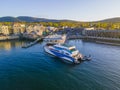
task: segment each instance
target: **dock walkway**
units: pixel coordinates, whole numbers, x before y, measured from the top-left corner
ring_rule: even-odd
[[[34,45],[41,40],[43,39],[41,38],[39,38],[34,41],[30,43],[23,45],[22,48],[26,48],[30,47]]]

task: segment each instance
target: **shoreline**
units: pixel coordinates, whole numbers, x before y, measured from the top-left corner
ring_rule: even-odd
[[[111,38],[97,37],[88,36],[74,35],[70,35],[72,36],[68,36],[67,39],[67,40],[71,40],[74,39],[72,40],[77,39],[81,39],[86,41],[98,43],[103,44],[111,45],[115,45],[120,46],[120,39],[116,38]],[[0,41],[5,41],[18,40],[26,40],[33,41],[36,39],[34,38],[28,38],[30,37],[26,38],[28,37],[14,36],[0,36]]]

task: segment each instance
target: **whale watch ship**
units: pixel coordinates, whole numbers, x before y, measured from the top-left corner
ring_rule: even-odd
[[[83,57],[81,53],[77,50],[75,46],[69,46],[64,44],[66,37],[67,36],[62,35],[64,36],[60,35],[52,35],[47,37],[43,40],[47,42],[47,43],[44,47],[45,52],[47,52],[47,53],[59,58],[60,58],[65,62],[75,64],[77,64],[81,62],[82,59],[83,61]]]
[[[69,47],[64,45],[58,44],[51,44],[49,43],[45,45],[44,48],[46,52],[54,56],[61,58],[64,62],[76,64],[80,63],[83,57],[82,58],[82,54],[79,54],[81,53],[77,50],[76,50],[75,46]]]

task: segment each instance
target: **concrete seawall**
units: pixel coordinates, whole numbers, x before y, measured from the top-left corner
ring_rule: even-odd
[[[19,36],[0,36],[0,41],[9,40],[19,39]]]
[[[72,36],[68,36],[67,39],[80,39],[88,41],[92,41],[98,43],[107,44],[116,45],[120,45],[120,39],[118,38],[112,38],[98,37],[88,36],[74,35],[70,35]]]

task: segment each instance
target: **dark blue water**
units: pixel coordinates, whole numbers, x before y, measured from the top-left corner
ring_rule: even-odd
[[[20,48],[22,47],[20,46],[27,42],[21,41],[14,41],[0,42],[0,90],[120,90],[120,46],[114,46],[99,44],[87,42],[84,42],[80,40],[72,40],[68,41],[68,44],[73,45],[75,45],[83,54],[87,55],[91,54],[93,58],[93,60],[92,61],[84,62],[78,65],[71,65],[63,63],[60,59],[56,58],[53,57],[45,53],[43,49],[44,43],[39,43],[36,45],[27,49]]]

